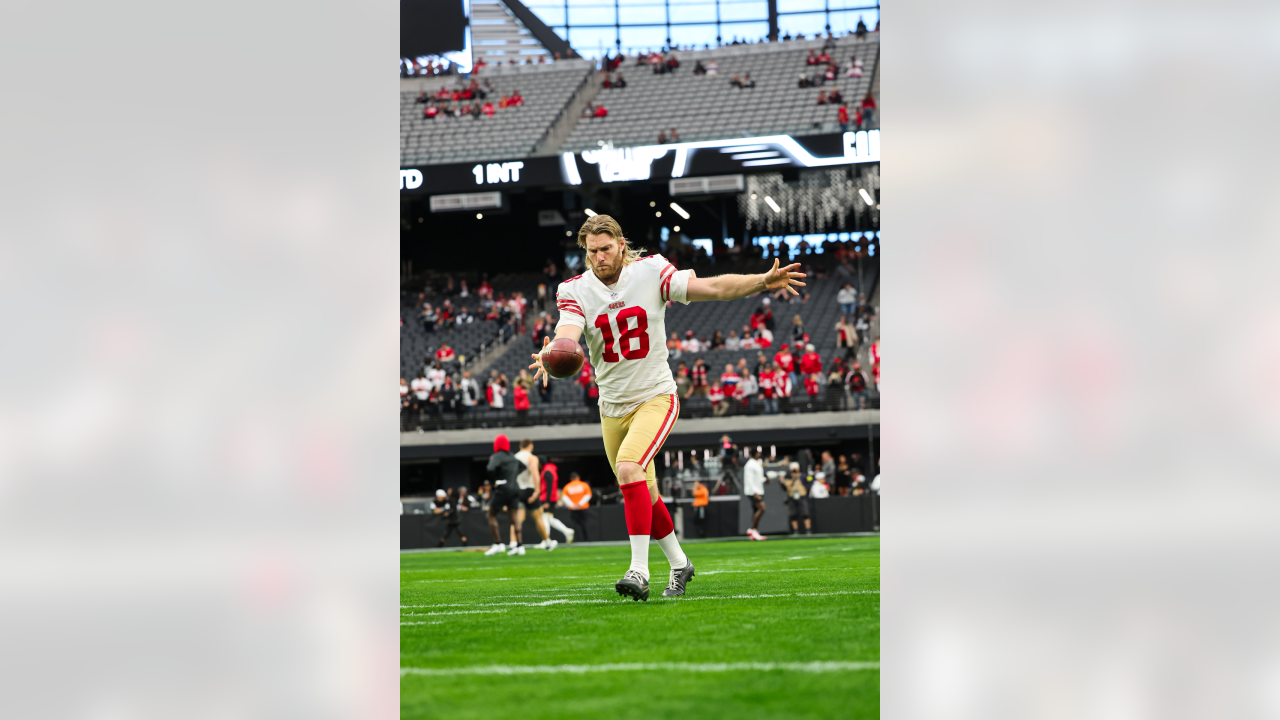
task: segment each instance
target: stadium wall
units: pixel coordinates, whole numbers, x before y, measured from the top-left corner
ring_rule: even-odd
[[[679,420],[666,444],[668,448],[716,445],[723,434],[730,434],[740,444],[770,444],[829,443],[879,437],[879,410],[806,413],[789,415],[721,417]],[[494,435],[501,433],[535,440],[540,454],[601,453],[599,424],[586,424],[434,431],[429,433],[401,432],[401,461],[486,456],[491,453]]]
[[[870,532],[877,529],[879,498],[878,494],[809,500],[813,533]],[[708,538],[741,536],[750,524],[751,506],[749,500],[740,496],[721,496],[713,499],[707,507],[707,517],[703,526]],[[411,512],[401,516],[401,550],[435,548],[446,529],[444,521],[432,514]],[[586,510],[586,538],[592,541],[624,541],[628,540],[622,504],[595,505]],[[487,547],[492,541],[485,514],[477,510],[465,515],[461,525],[470,546]],[[768,510],[762,520],[761,531],[767,535],[785,533],[787,525],[787,508],[780,496],[766,498]],[[685,539],[699,537],[689,498],[667,503],[669,510],[680,524]],[[521,529],[526,543],[535,544],[540,537],[531,517],[527,517]],[[555,516],[575,531],[582,527],[565,508],[557,508]],[[509,537],[510,522],[506,514],[498,515],[501,538]],[[457,547],[462,544],[456,533],[445,542],[445,547]],[[765,489],[776,489],[776,483],[770,483]]]

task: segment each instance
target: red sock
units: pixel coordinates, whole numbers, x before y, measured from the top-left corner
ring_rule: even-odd
[[[653,512],[650,507],[651,503],[647,481],[639,481],[620,486],[624,499],[624,510],[627,529],[629,535],[650,535],[653,521]]]
[[[664,503],[660,500],[652,505],[651,535],[653,539],[659,540],[666,537],[674,531],[674,527],[672,519]]]

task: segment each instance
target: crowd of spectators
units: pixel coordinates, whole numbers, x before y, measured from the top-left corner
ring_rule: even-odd
[[[500,94],[487,78],[482,82],[473,76],[468,83],[460,89],[449,90],[444,84],[433,95],[424,90],[420,91],[414,103],[424,105],[423,118],[434,120],[440,116],[461,118],[467,116],[477,119],[483,116],[493,117],[499,110],[523,106],[524,98],[518,89],[513,89],[510,93]]]
[[[715,331],[710,338],[686,331],[683,339],[674,331],[667,342],[669,357],[678,361],[675,372],[678,395],[686,399],[696,395],[707,397],[716,417],[735,411],[744,414],[779,414],[803,405],[845,409],[866,408],[869,389],[879,390],[879,337],[869,344],[868,355],[872,362],[868,373],[857,359],[863,344],[868,338],[875,311],[864,296],[853,300],[851,284],[844,285],[837,297],[843,312],[835,326],[836,346],[826,362],[813,344],[800,314],[796,314],[782,333],[776,328],[770,297],[764,297],[742,329],[742,333]],[[756,350],[754,362],[745,354],[718,374],[700,356],[688,361],[684,356],[717,350]]]
[[[816,105],[838,105],[837,120],[843,131],[848,131],[851,125],[855,130],[867,129],[873,126],[877,103],[871,92],[867,92],[858,105],[854,107],[851,114],[849,107],[839,88],[828,90],[822,90],[817,97]],[[825,83],[836,81],[841,70],[828,51],[835,48],[834,39],[829,36],[821,51],[812,47],[805,61],[809,69],[799,77],[798,84],[800,88],[822,87]],[[849,78],[859,78],[863,76],[863,62],[855,52],[850,58],[843,75]]]
[[[878,471],[870,480],[864,472],[864,459],[859,453],[823,450],[816,454],[810,449],[802,449],[793,454],[778,455],[776,446],[771,446],[767,455],[760,458],[761,469],[769,480],[777,479],[790,499],[804,498],[823,499],[834,496],[856,496],[880,493],[880,479]],[[661,491],[674,497],[691,496],[696,499],[713,495],[723,495],[741,492],[747,451],[734,442],[729,435],[722,435],[717,447],[695,449],[673,453],[670,462],[662,472]],[[792,513],[793,517],[803,517],[809,513]]]
[[[402,78],[417,77],[429,77],[441,75],[455,75],[459,73],[459,65],[446,59],[427,56],[415,58],[400,58],[400,74]],[[506,65],[542,65],[561,60],[560,52],[556,52],[550,57],[541,55],[536,58],[508,58]],[[477,74],[490,65],[483,56],[477,56],[473,65],[471,73]],[[503,65],[499,60],[495,65]]]

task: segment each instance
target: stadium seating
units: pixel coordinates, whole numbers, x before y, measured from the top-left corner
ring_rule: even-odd
[[[453,417],[405,418],[406,429],[418,426],[428,429],[469,426],[506,426],[592,422],[594,417],[584,401],[579,384],[569,380],[552,380],[552,403],[543,403],[536,390],[530,394],[530,411],[518,412],[511,408],[512,396],[508,394],[505,408],[500,410],[480,407],[461,421]],[[789,341],[793,316],[799,313],[812,343],[823,359],[824,368],[836,351],[836,323],[841,313],[835,297],[845,279],[832,277],[808,283],[810,298],[805,304],[772,300],[775,343],[766,353],[771,360],[781,341]],[[682,339],[687,330],[709,338],[719,329],[726,338],[730,330],[740,331],[764,296],[758,296],[726,302],[675,304],[667,309],[666,333],[677,332]],[[522,368],[527,368],[534,346],[528,332],[511,343],[504,352],[475,377],[483,384],[493,369],[514,382]],[[668,361],[673,371],[681,360],[691,367],[697,357],[702,357],[709,368],[708,379],[718,378],[725,365],[746,357],[751,367],[755,367],[757,350],[722,350],[688,353]],[[825,400],[808,408],[803,388],[795,388],[788,412],[837,409]],[[682,417],[704,417],[710,414],[709,401],[704,397],[692,397],[683,403]],[[861,290],[873,298],[878,290],[878,263],[870,260]],[[859,358],[867,369],[866,348],[869,343],[864,342]],[[761,408],[757,400],[751,412],[758,413]],[[699,270],[700,275],[711,275],[714,270]],[[872,390],[871,399],[878,400],[878,395]]]
[[[595,99],[610,111],[605,118],[580,119],[559,151],[594,150],[602,140],[619,147],[655,144],[659,132],[676,128],[682,141],[779,134],[800,135],[838,131],[835,105],[816,105],[818,93],[838,87],[852,110],[872,87],[879,59],[879,34],[871,33],[860,39],[851,35],[837,40],[837,48],[829,53],[841,68],[836,80],[817,88],[798,88],[799,77],[823,70],[804,63],[810,49],[822,49],[823,40],[728,46],[710,50],[676,52],[682,64],[676,72],[658,75],[629,57],[618,69],[628,81],[625,89],[604,89]],[[401,166],[528,156],[585,82],[602,82],[603,78],[587,60],[567,60],[550,64],[485,67],[475,77],[489,80],[496,90],[488,99],[493,101],[517,88],[526,101],[523,106],[498,110],[494,116],[423,118],[423,105],[414,103],[420,89],[432,94],[441,88],[461,89],[464,84],[461,76],[443,76],[402,81],[401,103]],[[715,59],[718,64],[718,75],[693,75],[695,62]],[[863,61],[863,77],[846,79],[844,71],[854,53]],[[729,85],[733,76],[748,73],[757,84],[755,88],[741,89]]]
[[[586,60],[568,60],[546,65],[505,66],[486,68],[475,76],[481,80],[488,79],[496,91],[487,97],[496,105],[501,96],[518,89],[525,103],[521,106],[496,110],[495,116],[453,117],[442,114],[434,119],[424,119],[424,105],[415,102],[419,88],[433,94],[443,85],[449,89],[461,89],[464,84],[458,75],[402,81],[401,104],[401,165],[407,166],[527,156],[550,127],[593,69],[593,65]]]
[[[682,65],[673,73],[659,75],[629,59],[618,68],[628,83],[624,89],[604,89],[595,100],[609,111],[606,118],[581,119],[560,150],[571,151],[595,149],[602,140],[619,147],[656,144],[659,132],[676,128],[681,142],[778,134],[800,135],[838,131],[836,106],[815,104],[820,91],[838,87],[852,112],[871,88],[879,56],[879,33],[872,33],[860,39],[851,35],[839,39],[831,57],[841,66],[835,82],[827,82],[820,88],[798,88],[798,78],[823,69],[804,64],[810,48],[821,49],[823,42],[818,40],[724,47],[713,50],[676,52]],[[696,60],[706,63],[713,58],[719,63],[718,75],[693,75]],[[863,63],[862,78],[843,77],[851,55],[856,54]],[[742,90],[729,84],[733,76],[749,73],[758,86]]]

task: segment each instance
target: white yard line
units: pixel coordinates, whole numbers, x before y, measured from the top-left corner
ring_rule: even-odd
[[[880,670],[879,662],[851,662],[830,661],[801,663],[792,662],[771,663],[749,662],[727,663],[622,663],[591,665],[551,665],[517,666],[494,665],[486,666],[446,668],[400,668],[401,677],[409,674],[431,676],[547,674],[634,671],[715,672],[772,671],[786,671],[816,673],[839,672],[862,670]]]
[[[514,580],[535,581],[556,581],[566,579],[590,579],[613,578],[617,576],[611,575],[579,576],[514,577],[480,578],[428,580],[407,580],[404,584],[475,582],[508,581]],[[863,568],[780,568],[699,570],[697,575],[710,575],[730,573],[763,573],[786,572],[815,571],[855,571]]]
[[[468,614],[504,613],[508,610],[472,610],[468,611],[450,611],[438,612],[416,613],[408,613],[401,616],[403,617],[416,616],[420,617],[425,616],[457,615]],[[401,623],[404,624],[422,624],[420,623]]]
[[[537,602],[460,603],[452,603],[421,605],[400,605],[401,609],[423,609],[447,607],[543,607],[564,604],[587,604],[621,602],[613,599],[595,599],[561,600],[557,599]],[[880,590],[851,590],[849,591],[837,591],[806,593],[752,594],[742,594],[726,596],[685,596],[680,600],[720,600],[827,596],[846,595],[879,594]],[[403,616],[439,614],[446,613],[407,613]]]

